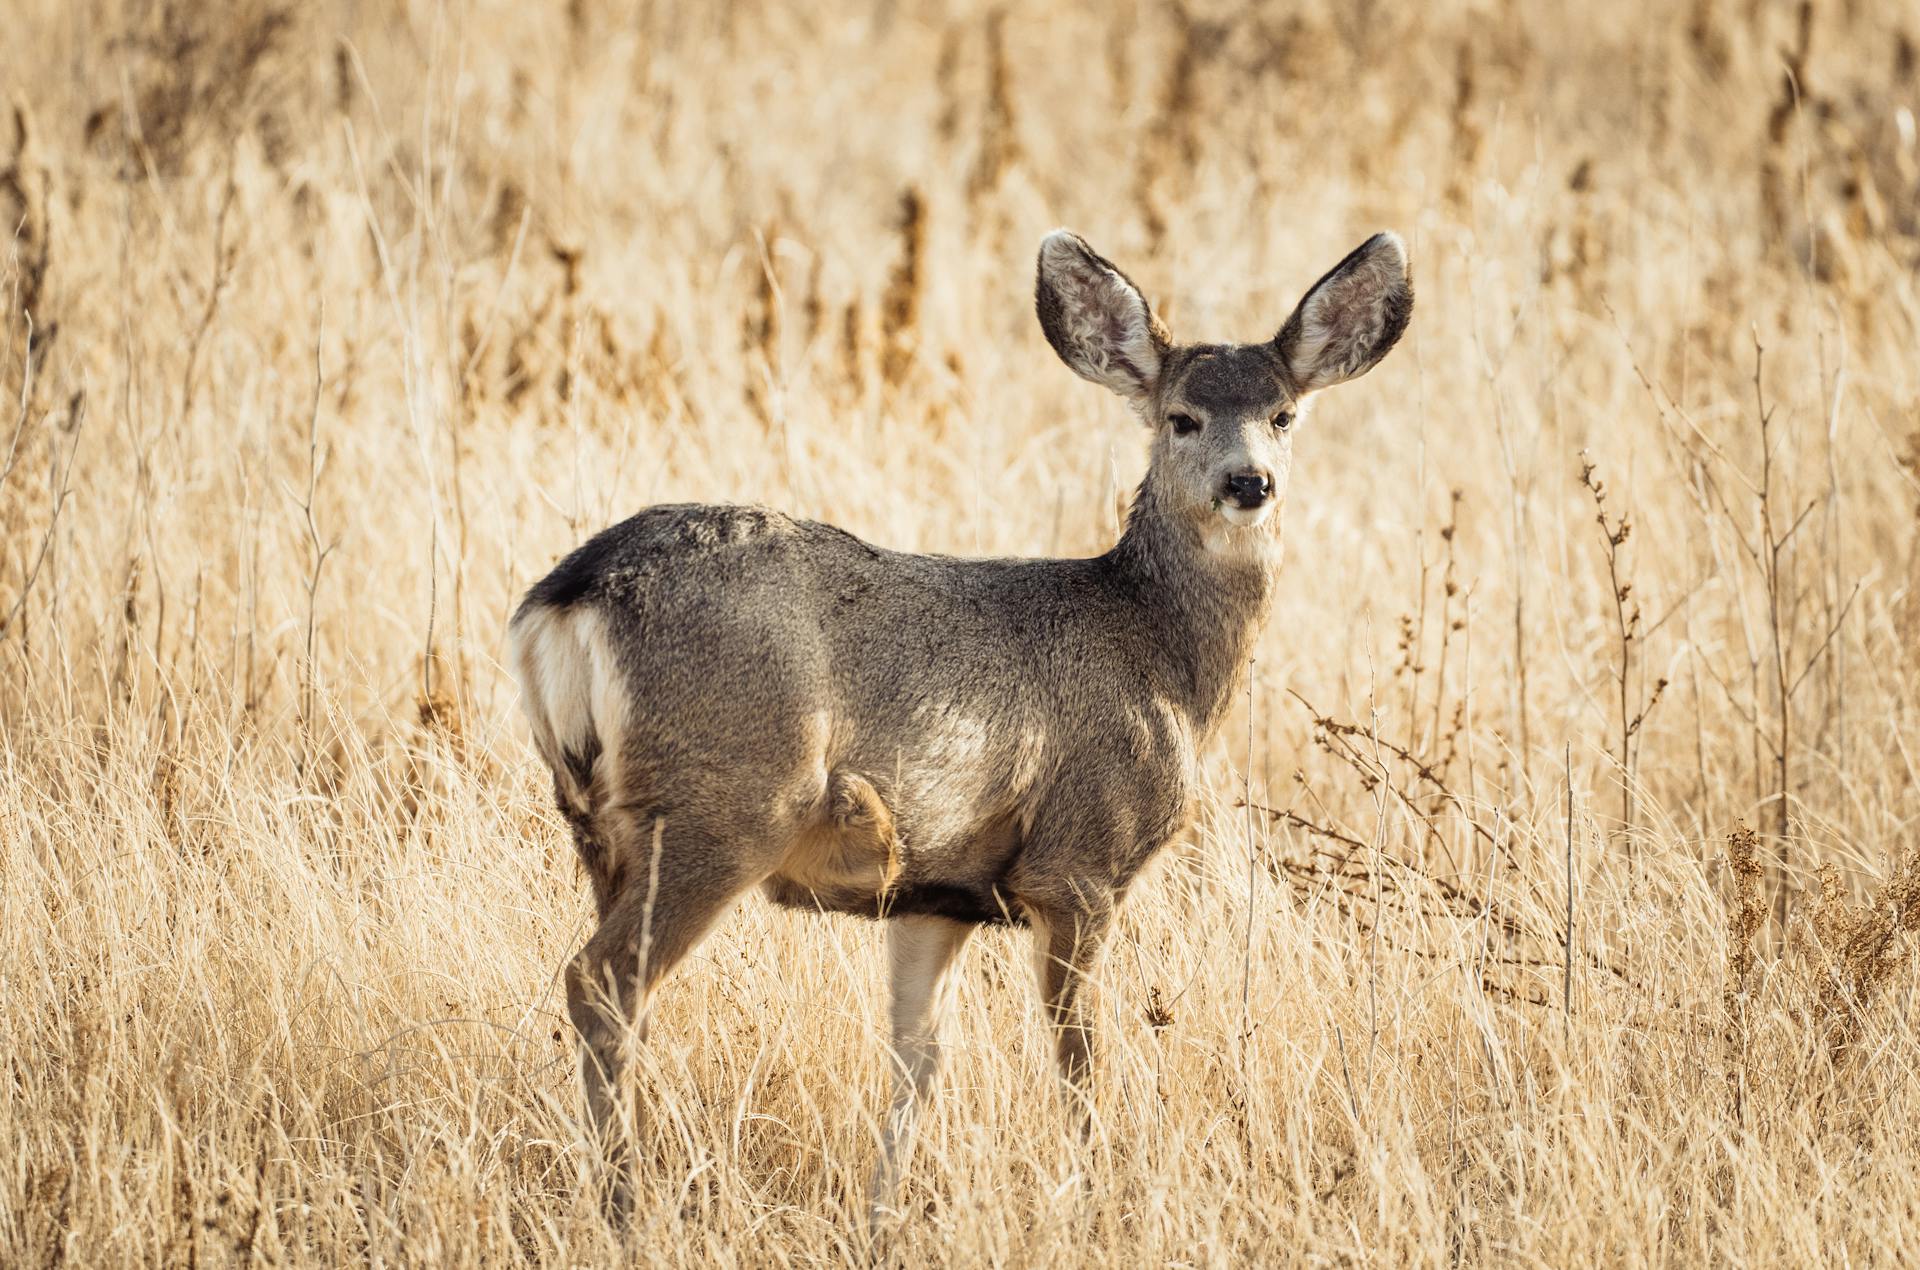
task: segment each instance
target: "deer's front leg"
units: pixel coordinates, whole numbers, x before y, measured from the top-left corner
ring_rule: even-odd
[[[900,1185],[912,1152],[920,1108],[933,1088],[940,1061],[939,1031],[943,978],[974,927],[937,917],[917,915],[891,919],[888,932],[891,972],[893,1050],[896,1066],[891,1104],[883,1129],[880,1153],[870,1188],[870,1219],[877,1224],[892,1214]]]
[[[1057,1067],[1069,1115],[1080,1140],[1085,1141],[1091,1126],[1091,1070],[1093,1058],[1093,1027],[1092,974],[1112,924],[1112,908],[1108,906],[1035,914],[1041,994],[1046,1015],[1054,1032]]]

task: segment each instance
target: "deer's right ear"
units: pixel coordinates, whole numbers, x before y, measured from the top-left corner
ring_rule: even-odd
[[[1083,378],[1110,388],[1137,407],[1144,406],[1157,382],[1169,343],[1168,335],[1133,282],[1073,232],[1061,228],[1046,236],[1039,250],[1035,308],[1048,341],[1066,364]]]

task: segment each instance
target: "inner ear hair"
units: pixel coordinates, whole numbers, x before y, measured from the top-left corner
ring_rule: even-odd
[[[1409,322],[1414,298],[1408,276],[1404,245],[1395,233],[1379,233],[1363,243],[1311,287],[1274,341],[1288,376],[1302,395],[1357,377],[1379,362],[1396,344]]]
[[[1133,281],[1075,234],[1063,229],[1049,234],[1041,245],[1037,264],[1036,311],[1046,337],[1061,359],[1081,377],[1110,388],[1141,409],[1150,398],[1169,346],[1168,334]]]

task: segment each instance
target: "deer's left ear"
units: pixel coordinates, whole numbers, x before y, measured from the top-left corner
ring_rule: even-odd
[[[1410,320],[1413,298],[1404,244],[1397,234],[1383,231],[1364,242],[1308,291],[1273,342],[1298,391],[1303,394],[1356,378],[1382,360],[1400,338]]]

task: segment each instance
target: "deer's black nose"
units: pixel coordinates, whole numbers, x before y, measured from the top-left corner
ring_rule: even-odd
[[[1249,469],[1230,474],[1226,480],[1226,496],[1241,508],[1251,510],[1265,503],[1272,493],[1272,480],[1264,471]]]

